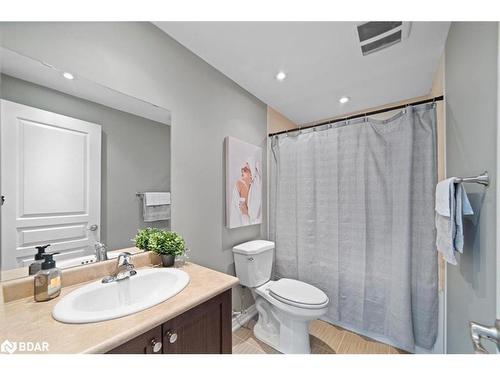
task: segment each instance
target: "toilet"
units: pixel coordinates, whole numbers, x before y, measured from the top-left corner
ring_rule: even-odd
[[[253,330],[256,338],[283,353],[306,354],[310,353],[309,331],[309,323],[313,320],[317,319],[326,313],[329,301],[327,295],[321,290],[307,283],[292,279],[285,278],[273,281],[271,277],[275,246],[274,242],[262,240],[256,240],[237,245],[233,249],[236,273],[241,285],[248,287],[251,291],[254,298],[259,317]]]

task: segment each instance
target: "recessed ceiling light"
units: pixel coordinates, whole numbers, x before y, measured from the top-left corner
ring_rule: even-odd
[[[65,72],[61,75],[63,75],[63,77],[69,80],[73,80],[74,78],[73,74],[72,74],[68,72]]]
[[[346,96],[343,96],[339,99],[339,103],[344,104],[350,101],[350,97]]]
[[[280,71],[276,74],[275,78],[279,81],[282,81],[286,79],[286,75],[287,76],[285,72],[281,71]]]

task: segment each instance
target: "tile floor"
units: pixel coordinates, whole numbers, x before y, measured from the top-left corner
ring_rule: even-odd
[[[320,320],[311,322],[310,328],[311,354],[403,354],[405,352],[390,346],[341,328]],[[256,339],[252,329],[256,321],[252,319],[233,333],[233,354],[279,354],[276,350]]]

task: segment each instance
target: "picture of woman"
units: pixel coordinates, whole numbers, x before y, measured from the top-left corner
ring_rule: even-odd
[[[262,194],[261,148],[238,140],[227,136],[226,143],[227,171],[227,227],[232,228],[249,225],[258,224],[262,222],[261,206]]]
[[[252,182],[252,174],[248,163],[245,163],[241,169],[241,176],[236,182],[233,189],[232,208],[231,216],[240,223],[238,226],[249,225],[250,221],[248,200],[250,189]]]

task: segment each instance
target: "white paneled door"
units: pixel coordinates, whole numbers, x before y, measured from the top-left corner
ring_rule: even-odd
[[[100,237],[101,146],[101,126],[96,124],[8,101],[2,100],[0,104],[1,108],[1,193],[5,198],[1,211],[1,265],[4,270],[27,265],[33,258],[35,246],[50,243],[48,251],[61,253],[60,257],[64,258],[88,254]]]

